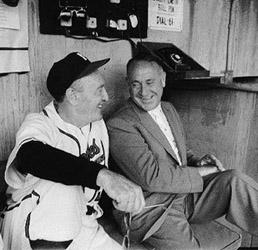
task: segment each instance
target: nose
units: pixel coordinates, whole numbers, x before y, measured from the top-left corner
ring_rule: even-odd
[[[142,84],[140,89],[140,93],[142,97],[143,96],[147,95],[148,89],[147,85],[143,84]]]
[[[108,93],[107,92],[105,88],[103,88],[102,99],[104,101],[108,101],[109,99]]]

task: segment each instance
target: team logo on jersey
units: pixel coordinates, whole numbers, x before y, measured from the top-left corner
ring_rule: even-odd
[[[101,150],[100,149],[98,145],[96,144],[96,140],[94,137],[93,140],[92,145],[88,146],[86,152],[81,155],[89,160],[92,160],[97,163],[101,164],[102,163],[105,161],[104,148],[102,141],[101,142],[102,148],[102,152],[103,152],[100,156],[93,160],[94,157],[99,154]]]

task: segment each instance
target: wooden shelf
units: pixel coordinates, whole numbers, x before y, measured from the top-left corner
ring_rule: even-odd
[[[222,89],[228,89],[241,91],[252,92],[258,92],[258,76],[242,77],[234,77],[232,83],[224,84],[223,81],[223,77],[199,77],[184,79],[174,80],[172,80],[168,73],[167,78],[166,91],[173,90],[201,90]]]
[[[258,92],[258,76],[233,77],[233,71],[229,71],[225,72],[223,76],[210,76],[210,72],[203,67],[199,64],[192,58],[186,54],[174,45],[169,43],[165,43],[139,42],[137,45],[137,52],[146,52],[152,55],[157,58],[163,66],[167,74],[166,86],[165,91],[176,90],[203,90],[222,89],[226,89],[250,92]],[[182,58],[182,61],[178,64],[169,58],[174,53],[178,55]]]
[[[177,47],[171,43],[165,43],[143,42],[137,42],[137,52],[144,52],[149,53],[153,56],[162,64],[165,71],[176,79],[181,79],[197,77],[209,77],[210,72],[203,67],[192,58],[185,53]]]

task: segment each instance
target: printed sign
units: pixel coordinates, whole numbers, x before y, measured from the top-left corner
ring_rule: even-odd
[[[148,24],[149,28],[154,29],[164,30],[175,31],[182,31],[183,15],[183,0],[149,0],[148,17]]]

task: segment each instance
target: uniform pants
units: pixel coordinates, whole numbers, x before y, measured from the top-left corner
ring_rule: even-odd
[[[102,226],[97,223],[97,211],[91,215],[87,215],[88,210],[86,200],[83,192],[81,186],[71,186],[50,182],[42,180],[39,185],[35,187],[31,193],[24,194],[20,202],[9,207],[0,226],[0,230],[3,238],[4,250],[10,250],[53,249],[57,250],[61,249],[74,250],[122,250],[122,247],[105,232]]]
[[[258,184],[251,178],[234,170],[229,170],[217,173],[204,177],[204,187],[203,192],[191,194],[187,195],[185,199],[179,198],[172,206],[167,217],[159,230],[145,241],[157,250],[190,250],[201,249],[200,243],[194,234],[189,223],[206,223],[214,220],[224,215],[229,222],[254,235],[258,235]]]

